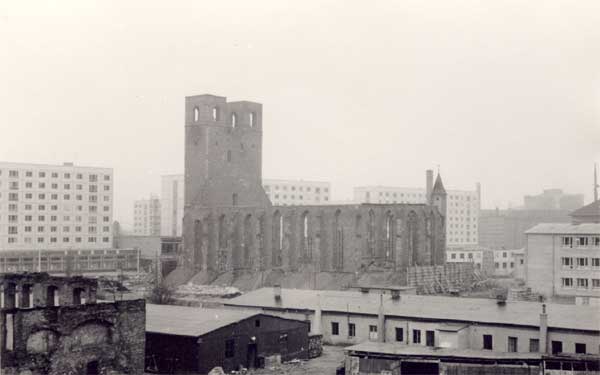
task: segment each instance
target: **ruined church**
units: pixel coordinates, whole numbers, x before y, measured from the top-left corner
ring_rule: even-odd
[[[314,272],[355,273],[376,267],[393,272],[404,270],[408,267],[444,265],[445,261],[446,193],[439,173],[434,184],[432,170],[426,173],[427,204],[347,204],[276,206],[271,203],[262,186],[262,104],[248,101],[227,102],[225,97],[210,95],[198,95],[185,98],[185,206],[183,222],[183,247],[179,267],[191,275],[202,274],[201,280],[208,283],[226,272],[235,275],[277,270],[288,272],[310,269]]]

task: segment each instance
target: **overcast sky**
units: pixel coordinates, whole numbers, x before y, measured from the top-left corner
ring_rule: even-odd
[[[263,178],[317,179],[331,181],[334,200],[350,199],[354,185],[424,186],[424,169],[440,166],[446,189],[472,189],[481,181],[484,208],[521,206],[523,194],[538,194],[543,188],[562,188],[568,192],[585,194],[586,203],[592,199],[592,162],[600,160],[600,1],[421,1],[167,1],[4,1],[0,2],[0,161],[58,163],[71,160],[77,164],[115,168],[115,220],[131,225],[133,200],[160,193],[160,175],[183,172],[184,96],[207,93],[263,103]]]

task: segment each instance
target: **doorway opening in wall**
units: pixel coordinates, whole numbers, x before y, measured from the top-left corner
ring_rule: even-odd
[[[88,363],[87,362],[86,370],[86,374],[89,375],[98,375],[100,374],[99,369],[99,365],[98,361],[92,361]]]
[[[247,351],[247,361],[246,366],[249,370],[250,369],[258,368],[257,358],[257,344],[255,343],[250,343],[252,344],[248,344]]]

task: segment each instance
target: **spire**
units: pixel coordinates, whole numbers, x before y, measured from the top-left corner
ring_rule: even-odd
[[[438,174],[435,181],[432,192],[435,193],[441,193],[446,194],[446,191],[443,184],[441,177],[441,176],[438,172]]]

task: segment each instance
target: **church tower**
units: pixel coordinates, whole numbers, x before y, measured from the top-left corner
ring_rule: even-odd
[[[447,217],[447,194],[442,181],[439,171],[431,192],[431,198],[430,204],[436,206],[441,215],[445,218]]]
[[[186,97],[185,102],[185,206],[189,208],[209,208],[243,206],[248,207],[263,206],[268,199],[262,187],[262,104],[247,101],[229,102],[223,97],[206,94]]]

